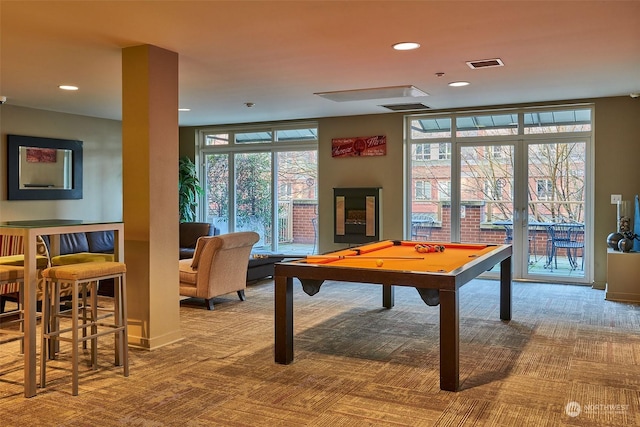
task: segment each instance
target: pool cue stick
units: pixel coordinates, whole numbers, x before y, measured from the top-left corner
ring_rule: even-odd
[[[400,256],[393,256],[389,257],[381,256],[372,256],[350,255],[337,255],[333,256],[313,255],[307,255],[306,259],[314,258],[327,259],[347,259],[351,258],[360,259],[379,259],[383,260],[392,259],[398,259],[411,260],[424,259],[424,257]]]

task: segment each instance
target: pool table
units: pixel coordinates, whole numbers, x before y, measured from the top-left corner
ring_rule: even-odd
[[[459,288],[499,263],[500,267],[500,319],[511,320],[511,298],[512,280],[511,265],[512,245],[444,243],[388,240],[363,245],[326,254],[309,256],[303,259],[277,263],[275,269],[275,363],[288,364],[293,361],[293,278],[299,279],[305,292],[310,295],[318,293],[324,280],[378,284],[382,285],[382,303],[385,308],[392,308],[394,304],[394,286],[407,286],[416,288],[426,304],[440,306],[440,389],[450,391],[459,391]],[[418,252],[415,246],[419,244],[445,247],[442,252]]]

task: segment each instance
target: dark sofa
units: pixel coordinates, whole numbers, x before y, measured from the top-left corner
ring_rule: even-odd
[[[114,238],[113,231],[104,231],[102,232],[95,232],[64,234],[60,235],[60,256],[68,256],[74,254],[113,254],[114,250]],[[192,257],[195,250],[195,245],[199,237],[204,236],[219,235],[219,230],[208,223],[194,222],[189,223],[180,223],[179,228],[179,258],[182,259]],[[50,248],[49,236],[42,236],[49,250]]]
[[[60,235],[60,251],[59,255],[51,258],[52,265],[57,265],[93,261],[113,260],[114,238],[113,231],[94,232],[65,234]],[[192,258],[198,238],[204,236],[220,235],[220,230],[209,223],[203,222],[186,222],[179,225],[179,259]],[[247,282],[254,282],[263,278],[273,276],[274,272],[274,263],[282,261],[284,256],[276,254],[258,254],[248,259]],[[43,236],[46,246],[50,249],[49,236]],[[105,285],[106,292],[109,292],[109,285]]]
[[[182,222],[179,226],[179,259],[183,259],[192,258],[194,254],[197,241],[199,237],[203,237],[219,235],[220,230],[209,223],[203,222]]]
[[[59,237],[60,241],[59,254],[51,257],[51,261],[52,265],[57,265],[100,260],[112,260],[114,251],[114,231],[99,231],[97,232],[88,232],[61,234]],[[51,254],[50,243],[50,235],[42,236],[50,255]]]

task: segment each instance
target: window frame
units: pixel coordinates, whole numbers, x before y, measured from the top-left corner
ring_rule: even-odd
[[[262,153],[271,153],[271,197],[273,203],[271,217],[272,231],[272,245],[276,245],[278,217],[278,196],[280,188],[278,181],[277,161],[278,153],[297,151],[315,151],[317,157],[319,144],[318,137],[318,123],[314,121],[297,121],[299,122],[275,123],[252,125],[215,126],[198,129],[196,141],[196,164],[199,165],[198,169],[199,177],[204,177],[206,165],[204,160],[207,155],[228,155],[229,169],[229,175],[226,180],[229,191],[228,209],[227,214],[229,231],[235,230],[235,213],[234,187],[235,183],[233,178],[234,162],[237,154]],[[248,142],[237,142],[236,135],[270,132],[271,141]],[[315,133],[315,139],[304,138],[296,139],[288,138],[284,140],[277,138],[284,131],[296,131]],[[206,188],[199,200],[197,212],[197,217],[200,221],[208,218],[205,199],[207,195]],[[216,135],[225,135],[228,139],[228,144],[213,145],[206,143],[206,139]],[[315,198],[317,202],[318,191],[316,182]]]

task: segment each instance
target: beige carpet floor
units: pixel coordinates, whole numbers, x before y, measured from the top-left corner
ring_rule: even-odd
[[[640,305],[604,301],[604,292],[581,286],[514,283],[513,321],[499,321],[498,282],[477,279],[461,289],[460,356],[461,392],[453,393],[439,390],[438,308],[424,305],[414,288],[397,288],[395,308],[382,310],[380,286],[326,282],[318,294],[310,298],[295,284],[295,362],[287,367],[273,363],[273,282],[269,280],[247,287],[247,301],[240,302],[234,293],[216,300],[215,311],[207,311],[200,300],[187,300],[180,305],[183,341],[152,351],[130,350],[130,376],[124,379],[121,368],[112,366],[112,339],[101,339],[98,372],[82,363],[79,396],[72,397],[68,347],[63,347],[61,359],[48,364],[49,385],[30,400],[22,397],[22,362],[17,341],[0,345],[0,426],[481,426],[640,426]]]

